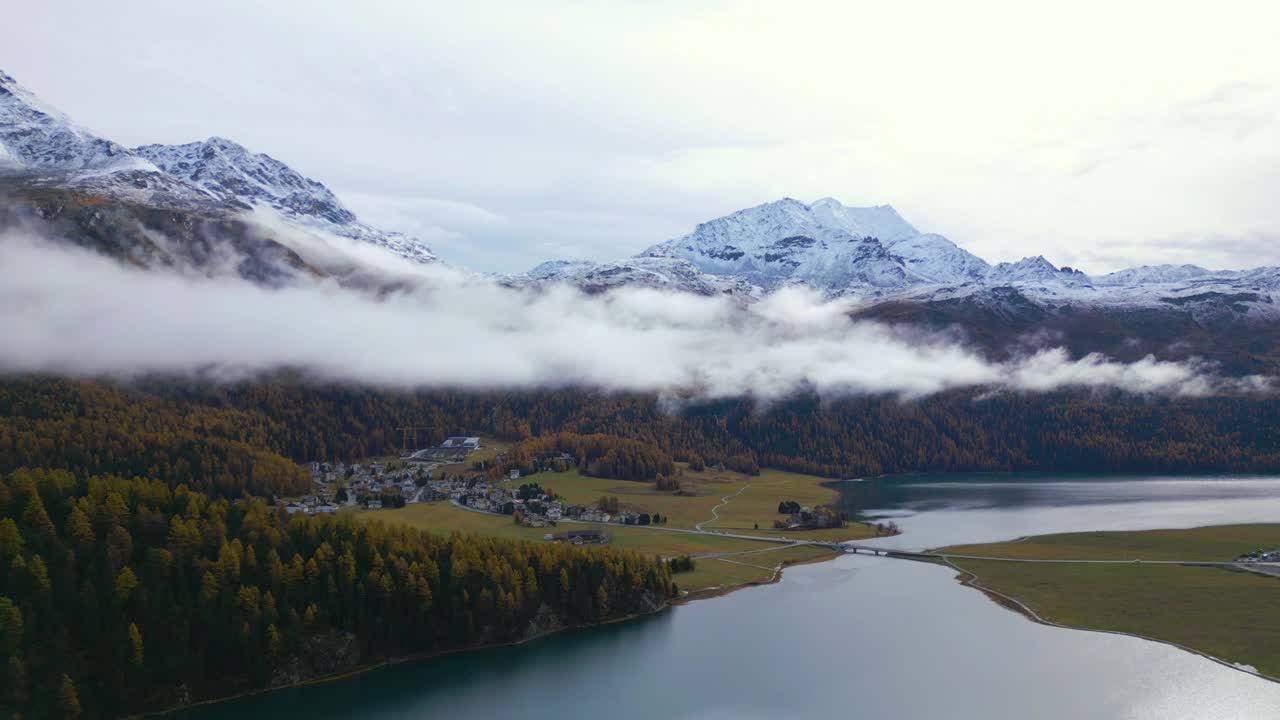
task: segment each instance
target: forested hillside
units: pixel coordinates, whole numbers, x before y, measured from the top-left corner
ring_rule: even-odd
[[[290,516],[258,499],[221,500],[159,480],[91,477],[62,470],[21,470],[0,481],[0,647],[7,667],[0,685],[0,716],[42,718],[103,718],[280,684],[347,669],[382,658],[520,639],[534,626],[547,627],[594,622],[659,608],[675,593],[667,566],[608,546],[586,550],[566,545],[516,543],[470,536],[443,537],[416,530],[317,516]]]
[[[562,471],[569,460],[559,460],[560,455],[567,455],[584,475],[626,480],[651,481],[662,475],[674,475],[675,467],[671,455],[654,444],[602,434],[583,435],[571,433],[557,433],[524,441],[510,448],[492,474],[498,478],[511,469],[518,469],[523,474],[531,474],[543,468],[545,459],[552,458]]]
[[[905,472],[1000,470],[1214,472],[1280,471],[1280,405],[1265,395],[1205,398],[1140,397],[1121,393],[1097,394],[947,393],[916,400],[864,396],[824,402],[807,396],[763,406],[746,399],[690,404],[678,409],[654,396],[614,394],[574,389],[525,392],[392,391],[310,384],[288,379],[233,385],[157,382],[127,388],[102,382],[34,379],[0,383],[0,473],[25,466],[58,467],[93,473],[136,474],[184,483],[224,496],[294,490],[306,480],[288,460],[350,460],[398,451],[401,425],[423,426],[435,442],[453,434],[484,434],[515,441],[563,432],[631,439],[659,448],[679,462],[696,457],[749,473],[764,465],[834,477]]]

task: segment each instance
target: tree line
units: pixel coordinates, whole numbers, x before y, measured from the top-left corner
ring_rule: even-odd
[[[483,434],[515,441],[564,433],[641,442],[582,467],[583,471],[656,479],[667,459],[752,472],[766,466],[835,478],[909,472],[1018,470],[1158,472],[1268,472],[1280,469],[1280,404],[1265,396],[1194,398],[1143,397],[1119,393],[987,393],[956,391],[914,400],[864,396],[826,401],[803,395],[762,407],[747,398],[691,404],[674,412],[656,396],[603,393],[577,389],[520,392],[394,391],[310,383],[286,376],[232,385],[169,380],[124,386],[102,382],[38,378],[0,382],[0,473],[26,465],[162,478],[227,497],[294,489],[306,481],[287,460],[351,460],[397,452],[401,439],[395,428],[410,423],[433,427],[435,442],[452,433]]]
[[[523,474],[531,474],[550,466],[564,469],[560,455],[569,455],[583,475],[623,480],[648,481],[676,472],[674,462],[669,453],[653,443],[599,433],[587,435],[564,432],[523,440],[509,449],[491,473],[495,476],[501,476],[516,468]]]

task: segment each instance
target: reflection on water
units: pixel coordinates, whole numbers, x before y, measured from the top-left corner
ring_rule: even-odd
[[[929,564],[847,555],[837,561],[789,569],[782,582],[684,606],[646,620],[559,635],[524,646],[489,650],[400,665],[339,682],[285,691],[183,713],[184,720],[257,718],[356,718],[378,720],[445,717],[453,719],[508,717],[560,719],[569,717],[721,719],[866,717],[923,718],[1117,718],[1121,719],[1280,718],[1280,687],[1169,647],[1125,637],[1052,628],[1031,623],[957,583],[949,570]],[[880,518],[896,513],[907,534],[884,540],[919,546],[1011,537],[1032,532],[1185,525],[1280,518],[1280,481],[1269,479],[1112,479],[968,476],[951,478],[904,478],[845,484],[846,499]]]
[[[920,549],[952,544],[1004,540],[1031,534],[1093,530],[1173,528],[1210,524],[1280,522],[1280,479],[1236,476],[1210,477],[1109,477],[1034,474],[907,476],[838,484],[846,508],[871,521],[892,520],[904,530],[903,535],[875,541],[890,547]]]

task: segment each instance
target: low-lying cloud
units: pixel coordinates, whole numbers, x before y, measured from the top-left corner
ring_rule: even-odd
[[[846,301],[832,301],[810,291],[789,288],[750,305],[724,297],[700,297],[648,289],[624,289],[590,297],[569,286],[520,291],[440,267],[403,267],[406,289],[380,294],[349,289],[329,280],[307,280],[274,290],[233,277],[193,277],[134,269],[86,251],[43,243],[11,234],[0,241],[0,371],[125,376],[155,373],[198,373],[240,378],[283,367],[301,368],[320,378],[401,387],[517,388],[579,386],[704,397],[750,396],[774,399],[804,388],[826,396],[869,393],[921,396],[963,386],[1042,391],[1071,387],[1114,387],[1140,393],[1199,395],[1266,387],[1264,379],[1226,380],[1195,364],[1146,360],[1125,365],[1096,355],[1074,360],[1058,348],[1003,363],[991,362],[949,338],[903,333],[876,323],[850,321]]]

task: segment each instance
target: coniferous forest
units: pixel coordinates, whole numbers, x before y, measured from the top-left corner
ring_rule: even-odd
[[[1263,395],[1192,398],[1146,397],[1120,393],[944,393],[916,400],[866,396],[826,401],[804,396],[764,405],[748,399],[679,404],[659,397],[567,389],[532,392],[387,391],[277,379],[240,384],[153,382],[126,386],[94,381],[31,379],[0,382],[0,473],[26,467],[62,468],[79,472],[157,477],[222,497],[301,491],[308,481],[295,462],[311,460],[349,460],[397,452],[403,439],[396,427],[418,425],[436,442],[449,435],[480,434],[516,441],[560,433],[599,434],[646,443],[682,462],[694,458],[749,473],[767,466],[833,477],[915,472],[1006,470],[1164,472],[1260,472],[1280,469],[1280,405]]]
[[[833,477],[904,472],[991,470],[1222,472],[1280,470],[1280,406],[1262,397],[1148,398],[1126,395],[947,393],[915,401],[873,396],[824,401],[803,396],[765,406],[745,399],[681,404],[662,398],[567,389],[536,392],[401,392],[310,383],[283,376],[238,385],[155,379],[136,383],[34,378],[0,381],[0,650],[7,668],[0,689],[0,714],[22,718],[111,717],[291,682],[387,658],[521,639],[536,630],[605,620],[662,607],[676,592],[668,564],[608,547],[578,548],[443,535],[331,517],[288,516],[266,498],[306,492],[310,480],[296,463],[307,460],[353,460],[397,451],[401,425],[427,426],[434,442],[453,434],[483,434],[519,442],[508,457],[513,464],[568,452],[587,474],[640,480],[669,474],[675,461],[725,465],[746,473],[773,466]]]
[[[0,696],[5,718],[109,717],[297,681],[380,659],[522,639],[531,627],[592,623],[661,607],[674,592],[669,569],[655,560],[615,549],[520,543],[469,536],[447,536],[329,516],[289,516],[258,498],[227,500],[150,478],[81,476],[66,470],[18,470],[0,482],[0,641],[7,665]]]

